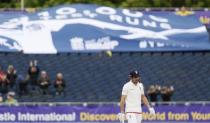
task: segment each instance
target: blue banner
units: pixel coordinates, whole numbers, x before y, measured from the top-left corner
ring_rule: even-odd
[[[208,34],[205,26],[201,24],[197,16],[193,13],[185,16],[183,16],[175,12],[147,12],[133,11],[126,9],[116,9],[109,7],[93,5],[79,4],[72,5],[64,5],[51,8],[32,14],[21,13],[11,14],[0,13],[0,51],[22,51],[25,53],[47,53],[70,52],[91,52],[108,50],[115,51],[178,51],[201,50],[210,50],[210,46]]]

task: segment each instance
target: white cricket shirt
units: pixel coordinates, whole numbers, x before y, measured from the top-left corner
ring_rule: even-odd
[[[142,83],[138,83],[137,85],[134,84],[130,81],[126,83],[123,87],[122,91],[122,95],[126,95],[127,97],[125,103],[125,112],[135,112],[140,113],[142,112],[141,103],[141,96],[144,95],[144,90],[143,85]]]

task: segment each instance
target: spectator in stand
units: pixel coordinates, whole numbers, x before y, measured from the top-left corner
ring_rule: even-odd
[[[0,104],[4,103],[3,102],[3,97],[1,93],[0,95]]]
[[[161,96],[163,101],[166,102],[171,101],[171,97],[172,97],[174,91],[174,87],[172,86],[169,87],[165,86],[163,88],[162,86],[161,92]]]
[[[186,16],[194,14],[194,12],[183,6],[175,13],[178,15],[182,16]]]
[[[16,99],[14,98],[15,96],[15,92],[8,92],[6,102],[5,100],[5,104],[12,105],[16,105],[18,103]]]
[[[29,78],[29,74],[28,76],[27,74],[25,79],[22,75],[18,75],[18,80],[17,78],[18,85],[18,89],[19,91],[18,92],[20,97],[24,95],[27,95],[28,93],[28,87],[27,89]]]
[[[3,72],[1,65],[0,67],[0,80],[1,82],[2,78],[5,74],[4,70]]]
[[[13,89],[16,83],[17,73],[13,65],[9,65],[8,67],[7,74],[6,72],[7,79],[9,83],[10,88]]]
[[[33,60],[35,61],[30,61],[29,66],[28,72],[30,85],[31,85],[32,90],[36,90],[35,89],[38,84],[39,70],[39,68],[37,64],[37,60]]]
[[[57,73],[55,83],[54,81],[54,86],[56,90],[56,95],[64,95],[65,84],[65,80],[63,78],[63,74],[61,73]]]
[[[8,88],[9,82],[6,77],[7,77],[6,74],[2,74],[1,76],[0,85],[0,93],[2,94],[6,94],[8,92]]]
[[[157,97],[158,99],[158,95],[160,91],[160,86],[158,85],[151,85],[148,90],[147,93],[149,97],[151,102],[157,102],[158,101]]]
[[[49,90],[48,90],[50,85],[50,81],[46,71],[41,71],[41,75],[38,81],[40,89],[41,89],[41,93],[44,95],[49,94]]]

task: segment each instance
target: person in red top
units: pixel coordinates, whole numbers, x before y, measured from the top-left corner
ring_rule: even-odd
[[[0,85],[0,93],[5,94],[8,92],[9,81],[8,80],[6,77],[6,74],[2,74],[1,76]]]
[[[3,71],[1,65],[0,67],[0,82],[2,80],[4,75],[5,75],[5,72]]]

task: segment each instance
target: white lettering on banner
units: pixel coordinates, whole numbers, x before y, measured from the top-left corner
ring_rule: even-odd
[[[65,19],[69,18],[68,17],[67,15],[56,15],[55,18],[60,20]]]
[[[79,37],[75,37],[69,40],[70,42],[70,44],[73,50],[108,50],[113,49],[120,44],[118,43],[120,42],[113,40],[111,40],[110,37],[103,37],[96,40],[97,39],[93,39],[84,41],[84,39]]]
[[[121,22],[122,24],[123,20],[122,16],[116,15],[111,15],[109,16],[111,21],[114,21]]]
[[[155,47],[155,43],[151,41],[148,41],[149,46],[153,48]],[[157,43],[158,43],[158,42],[157,41]]]
[[[31,122],[36,121],[57,121],[55,122],[64,121],[75,121],[76,119],[76,114],[77,113],[73,112],[69,114],[58,114],[54,112],[45,114],[38,114],[28,113],[24,113],[18,112],[18,121],[24,121],[22,122],[29,121],[27,122],[33,121]]]
[[[107,15],[111,15],[116,14],[116,10],[110,7],[100,7],[96,9],[96,12],[100,14]]]
[[[198,27],[199,28],[187,29],[174,29],[166,30],[158,32],[152,30],[139,28],[135,27],[131,27],[124,25],[120,25],[113,23],[106,22],[94,19],[80,18],[76,19],[72,19],[66,20],[61,21],[58,25],[60,26],[49,26],[47,27],[52,27],[51,30],[55,31],[59,31],[63,27],[68,24],[81,24],[88,25],[99,28],[103,29],[107,29],[117,31],[125,31],[128,33],[119,34],[120,38],[127,39],[127,40],[143,38],[160,39],[167,40],[169,39],[168,36],[172,35],[188,33],[194,33],[205,32],[206,30],[204,26]],[[56,21],[51,21],[51,24],[55,25]],[[50,21],[49,23],[46,24],[50,24]]]
[[[86,49],[94,49],[92,50],[97,49],[104,49],[108,50],[109,49],[114,49],[117,45],[118,47],[119,42],[114,40],[110,40],[110,37],[102,37],[104,38],[100,38],[97,40],[91,39],[93,40],[87,40],[86,43]]]
[[[109,16],[107,17],[111,20],[109,21],[115,21],[121,23],[126,23],[130,25],[138,25],[143,24],[144,27],[145,25],[148,27],[154,28],[171,29],[171,25],[167,22],[170,21],[166,18],[156,16],[152,15],[148,15],[149,18],[147,19],[140,19],[145,15],[141,12],[137,11],[132,11],[128,9],[125,9],[117,11],[116,9],[109,7],[101,7],[95,8],[95,11],[87,10],[88,9],[80,10],[75,9],[77,8],[69,7],[64,7],[60,8],[59,7],[56,11],[55,9],[55,16],[52,12],[53,16],[48,12],[46,11],[38,13],[37,14],[40,20],[46,20],[53,19],[52,17],[54,17],[54,19],[58,19],[60,20],[63,19],[78,18],[82,18],[86,17],[87,18],[96,18],[97,16],[104,15]]]
[[[165,43],[157,42],[153,41],[149,41],[143,40],[145,41],[140,41],[139,44],[139,48],[156,48],[154,47],[160,48],[165,46]]]
[[[146,41],[143,41],[139,42],[139,48],[147,48],[147,42]]]
[[[73,18],[78,18],[84,16],[80,13],[75,13],[71,15]]]
[[[160,27],[164,29],[169,29],[167,30],[172,29],[171,25],[167,23],[160,23]]]
[[[84,15],[89,17],[92,18],[96,17],[98,15],[94,13],[93,13],[89,10],[84,10],[83,13]]]
[[[179,44],[171,43],[163,42],[165,43],[161,42],[154,41],[148,40],[142,40],[144,41],[140,41],[139,44],[139,48],[143,48],[141,49],[148,48],[162,48],[167,46],[174,47],[178,47],[189,48],[189,46],[187,45]]]
[[[83,14],[81,13],[74,13],[70,15],[56,15],[55,18],[60,20],[65,19],[69,19],[69,17],[76,18],[82,18],[83,16]]]
[[[157,47],[164,47],[165,45],[166,44],[162,43],[157,42],[156,46],[157,44]]]
[[[149,22],[148,20],[143,20],[143,25],[146,27],[153,27],[153,28],[157,27],[156,22],[152,21],[153,22]]]
[[[134,25],[138,25],[140,24],[140,20],[136,18],[127,17],[126,16],[124,21],[124,18],[122,16],[118,15],[110,15],[109,17],[111,21],[115,21],[121,23],[126,22],[127,24]],[[144,20],[143,18],[142,22],[143,26],[148,27],[157,28],[158,26],[162,28],[163,29],[172,29],[171,25],[167,23],[160,23],[160,25],[156,25],[158,24],[154,21],[152,21]]]
[[[5,121],[6,122],[11,121],[15,121],[16,119],[16,115],[9,112],[4,112],[6,113],[0,113],[0,121],[4,122]]]
[[[72,14],[76,12],[76,9],[74,8],[68,7],[64,7],[62,8],[58,8],[60,9],[56,10],[56,13],[62,15],[68,15]]]
[[[85,50],[85,48],[84,43],[82,38],[76,37],[71,39],[70,38],[70,43],[73,50]]]
[[[126,9],[123,9],[122,13],[126,15],[127,16],[138,18],[142,17],[144,15],[142,14],[144,13],[140,12],[131,13],[130,10]]]
[[[40,19],[47,20],[52,18],[49,13],[48,11],[43,11],[45,12],[41,12],[37,14],[40,18]]]
[[[126,17],[126,21],[128,24],[135,25],[139,25],[139,20],[136,18],[133,19],[133,21],[130,17]]]

